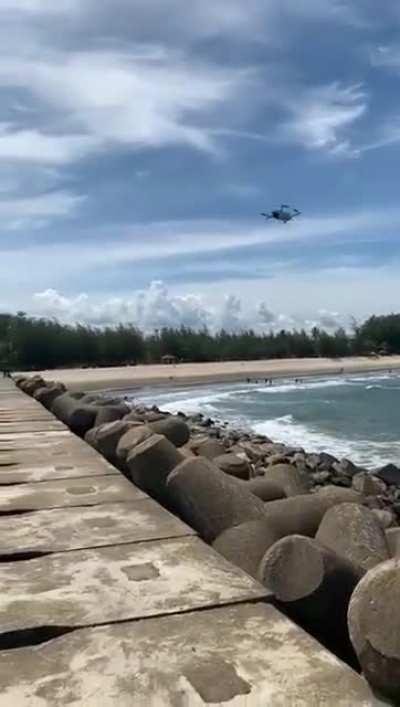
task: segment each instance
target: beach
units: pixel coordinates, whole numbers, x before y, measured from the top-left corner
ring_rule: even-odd
[[[138,389],[144,386],[155,385],[190,385],[239,381],[249,379],[271,379],[293,377],[363,373],[400,369],[400,356],[387,356],[383,357],[355,357],[332,360],[321,358],[258,360],[259,361],[238,361],[203,363],[186,363],[145,365],[118,367],[79,368],[61,369],[39,372],[47,379],[55,378],[63,383],[71,390],[107,390]]]

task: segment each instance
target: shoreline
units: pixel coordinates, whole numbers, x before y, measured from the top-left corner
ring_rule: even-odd
[[[239,361],[204,363],[157,364],[135,366],[96,368],[57,369],[37,372],[46,378],[55,377],[73,391],[84,389],[88,391],[123,390],[138,390],[149,387],[169,386],[174,387],[186,387],[227,382],[238,382],[248,379],[258,378],[275,380],[290,377],[311,377],[329,375],[341,375],[362,373],[367,374],[381,373],[398,370],[400,373],[400,355],[379,358],[359,357],[347,358],[335,360],[329,359],[277,359],[254,361]]]

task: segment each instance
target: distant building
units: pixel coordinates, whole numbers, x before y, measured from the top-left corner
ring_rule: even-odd
[[[161,358],[163,364],[173,364],[177,363],[177,359],[175,356],[166,354],[168,355],[166,355],[162,356],[162,360]]]

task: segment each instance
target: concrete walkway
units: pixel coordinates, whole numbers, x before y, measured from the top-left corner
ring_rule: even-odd
[[[0,707],[59,707],[81,705],[87,707],[181,707],[207,705],[242,707],[300,707],[378,705],[364,680],[268,604],[268,593],[264,587],[222,558],[196,536],[193,531],[143,493],[35,401],[15,388],[11,380],[0,380]]]

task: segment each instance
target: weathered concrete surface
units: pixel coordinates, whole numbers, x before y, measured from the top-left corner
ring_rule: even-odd
[[[235,606],[77,631],[38,647],[18,649],[0,653],[0,707],[60,707],[81,705],[87,707],[196,707],[213,704],[229,707],[370,707],[378,704],[363,679],[324,649],[314,640],[270,606],[261,604],[243,604]]]
[[[50,626],[85,626],[173,613],[242,601],[259,599],[267,596],[267,590],[239,569],[231,565],[197,538],[186,537],[170,540],[121,545],[97,549],[58,553],[27,561],[0,563],[0,633]]]
[[[16,519],[13,515],[0,518],[0,556],[31,552],[54,552],[90,548],[158,539],[164,539],[189,535],[194,535],[194,531],[151,499],[144,499],[139,501],[84,507],[40,511],[24,514]]]
[[[0,434],[0,448],[1,458],[7,459],[8,455],[12,455],[9,461],[28,462],[35,463],[36,461],[43,462],[44,458],[50,458],[64,456],[70,456],[79,457],[79,460],[85,459],[90,460],[97,460],[102,457],[90,446],[69,432],[60,434],[49,433],[46,437],[45,435],[37,436],[22,435],[4,436]]]
[[[34,432],[7,432],[3,431],[0,435],[0,451],[6,450],[11,448],[16,450],[21,449],[45,447],[59,443],[67,443],[73,436],[69,430],[65,429],[66,430]]]
[[[37,408],[37,407],[30,409],[21,408],[14,403],[14,407],[6,408],[2,406],[0,400],[0,426],[5,423],[26,422],[39,422],[54,421],[54,416],[48,411],[43,408]]]
[[[43,432],[45,433],[55,431],[66,431],[67,429],[63,424],[54,418],[52,421],[48,420],[44,421],[29,421],[17,420],[13,422],[0,422],[0,434],[4,434],[21,433],[25,432],[29,433],[34,432]]]
[[[78,506],[96,505],[104,503],[135,501],[147,496],[134,486],[121,475],[108,475],[106,476],[99,476],[76,478],[68,480],[44,481],[45,482],[16,485],[0,488],[0,514],[25,511]]]
[[[75,458],[71,455],[66,459],[50,462],[45,456],[42,462],[38,460],[34,463],[21,463],[10,460],[14,457],[8,456],[8,462],[0,451],[0,487],[3,485],[27,483],[32,482],[40,482],[49,480],[66,479],[91,476],[102,476],[111,474],[120,476],[120,472],[114,467],[101,457],[88,462],[84,459]]]

